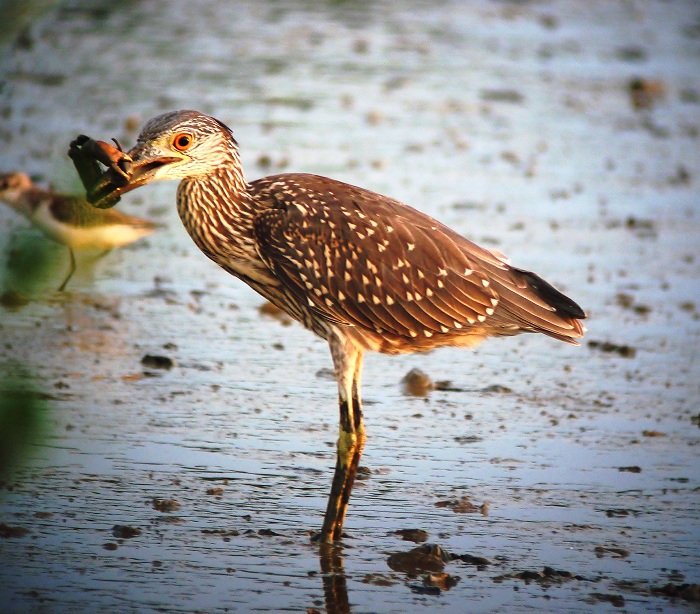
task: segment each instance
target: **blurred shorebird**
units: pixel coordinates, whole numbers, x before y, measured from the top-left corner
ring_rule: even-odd
[[[101,210],[94,207],[83,198],[60,194],[37,187],[26,173],[14,173],[0,174],[0,199],[24,215],[48,237],[67,246],[70,254],[70,270],[58,290],[63,291],[76,269],[74,249],[94,249],[103,250],[103,255],[113,248],[123,246],[153,233],[156,227],[154,223],[147,220],[127,215],[115,210]]]
[[[339,394],[340,426],[336,468],[320,539],[328,543],[340,539],[348,503],[366,437],[361,406],[360,385],[363,354],[368,350],[392,354],[426,351],[445,346],[473,346],[489,337],[538,332],[575,345],[583,333],[584,310],[537,275],[511,266],[504,256],[479,247],[436,220],[394,199],[328,178],[309,174],[283,174],[246,182],[237,144],[230,129],[219,120],[195,111],[174,111],[154,118],[145,125],[134,148],[126,153],[82,135],[71,144],[70,154],[95,206],[112,207],[122,194],[157,179],[181,179],[177,193],[177,209],[187,231],[205,255],[329,343]],[[96,162],[110,166],[104,173]]]

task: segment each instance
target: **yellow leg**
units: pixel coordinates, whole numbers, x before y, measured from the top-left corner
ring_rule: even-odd
[[[359,465],[366,438],[364,427],[360,416],[360,423],[353,433],[341,430],[338,441],[337,450],[337,459],[335,472],[320,538],[322,542],[330,543],[339,540],[342,536],[342,531],[352,489]]]
[[[362,352],[348,340],[339,336],[328,338],[334,363],[339,392],[340,430],[337,446],[337,461],[326,513],[319,540],[325,543],[331,543],[341,539],[343,526],[352,490],[366,438],[361,408],[360,387],[360,380],[363,357]]]

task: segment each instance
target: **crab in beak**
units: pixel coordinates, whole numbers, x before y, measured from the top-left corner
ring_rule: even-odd
[[[68,154],[72,159],[87,193],[87,200],[96,207],[104,209],[115,206],[122,195],[161,177],[163,169],[173,164],[181,163],[186,160],[186,156],[162,151],[156,146],[141,142],[128,152],[124,152],[120,144],[115,140],[116,147],[108,143],[91,139],[83,134],[71,142]]]

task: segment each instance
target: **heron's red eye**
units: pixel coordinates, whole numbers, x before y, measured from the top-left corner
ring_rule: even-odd
[[[178,133],[174,138],[172,142],[175,149],[183,152],[189,149],[193,142],[193,138],[191,134],[187,133]]]

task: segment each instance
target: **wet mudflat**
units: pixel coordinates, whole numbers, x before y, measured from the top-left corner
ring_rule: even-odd
[[[0,318],[0,367],[3,395],[34,411],[31,444],[0,488],[0,610],[9,612],[130,611],[321,611],[384,612],[443,611],[692,611],[697,608],[700,559],[700,369],[697,345],[700,337],[700,152],[700,12],[694,2],[600,3],[393,3],[215,2],[127,3],[116,10],[70,1],[40,15],[20,36],[6,34],[1,60],[2,170],[22,170],[64,191],[79,191],[78,180],[64,152],[79,132],[131,145],[142,122],[165,109],[194,108],[214,114],[235,129],[249,178],[286,170],[322,173],[400,198],[556,284],[589,311],[589,332],[580,349],[535,336],[492,341],[473,352],[445,349],[426,356],[366,357],[364,389],[368,441],[340,552],[321,552],[308,538],[320,526],[334,461],[338,411],[326,345],[299,327],[260,311],[262,299],[210,263],[190,242],[174,212],[174,185],[155,185],[125,197],[119,207],[163,224],[157,235],[103,258],[80,255],[78,273],[63,296],[54,292],[69,264],[64,248],[41,241],[22,218],[0,207],[4,269]],[[416,367],[438,384],[417,397],[402,379]]]

